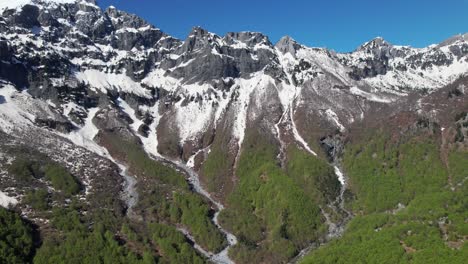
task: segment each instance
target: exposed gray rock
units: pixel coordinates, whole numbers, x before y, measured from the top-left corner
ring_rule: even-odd
[[[290,53],[291,55],[295,56],[297,51],[302,48],[304,47],[295,41],[295,40],[288,36],[284,36],[279,40],[275,46],[278,50],[284,54],[286,53]]]

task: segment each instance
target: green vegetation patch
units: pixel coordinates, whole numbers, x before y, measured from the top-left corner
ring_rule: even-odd
[[[324,205],[325,201],[339,190],[339,184],[332,172],[325,162],[304,152],[292,147],[288,151],[288,161],[287,168],[283,169],[279,167],[277,157],[277,146],[266,138],[250,131],[246,136],[237,170],[238,183],[233,193],[227,198],[228,208],[220,214],[221,224],[233,232],[239,238],[239,244],[232,248],[230,254],[238,263],[258,263],[263,262],[270,263],[286,262],[293,257],[303,248],[323,235],[327,230],[319,205]],[[320,192],[321,186],[326,188]]]
[[[167,261],[166,263],[189,263],[198,264],[205,263],[205,260],[199,256],[197,254],[191,245],[187,241],[183,234],[182,234],[173,227],[161,224],[155,223],[154,224],[150,224],[149,229],[152,235],[151,237]]]
[[[23,202],[29,205],[34,209],[40,211],[45,211],[49,209],[49,204],[50,196],[47,190],[45,189],[39,189],[35,190],[32,190],[27,192]]]
[[[446,186],[448,175],[446,170],[439,157],[438,147],[432,138],[416,137],[399,142],[392,141],[389,136],[376,130],[374,136],[367,140],[347,146],[344,158],[345,169],[350,178],[350,188],[357,198],[352,207],[355,212],[361,211],[365,213],[384,211],[394,209],[399,203],[407,204],[419,194],[438,192]]]
[[[212,252],[219,252],[227,246],[227,242],[224,236],[217,228],[211,220],[211,214],[210,209],[206,203],[199,196],[192,193],[182,192],[174,193],[173,202],[171,209],[171,215],[175,222],[181,223],[186,226],[189,227],[196,241]]]
[[[46,158],[40,161],[27,157],[18,156],[9,167],[8,170],[9,174],[13,175],[17,180],[23,183],[30,184],[35,179],[39,179],[44,178],[51,183],[52,187],[57,190],[62,192],[67,197],[78,194],[81,189],[80,185],[76,178],[70,174],[66,168],[57,163],[51,161]],[[36,158],[41,157],[38,153]]]
[[[332,167],[325,161],[319,158],[312,156],[306,152],[294,146],[289,146],[287,154],[288,152],[287,174],[295,181],[297,185],[302,187],[306,193],[315,201],[321,202],[319,204],[325,204],[336,199],[340,191],[341,185]]]
[[[15,213],[0,207],[0,263],[16,263],[20,264],[29,262],[33,252],[33,243],[32,228],[20,218],[20,216]]]
[[[41,171],[40,164],[31,160],[25,158],[19,157],[20,158],[16,158],[8,168],[8,171],[10,175],[14,175],[16,179],[22,182],[29,183],[35,178],[40,178],[43,176],[43,172]]]
[[[106,134],[107,142],[111,145],[107,147],[113,152],[115,156],[121,157],[126,160],[131,170],[134,174],[148,177],[156,180],[161,184],[167,184],[173,186],[184,188],[188,188],[187,182],[184,176],[173,169],[161,163],[150,158],[143,148],[135,142],[129,142],[116,135],[110,134]]]
[[[52,186],[56,189],[61,191],[67,196],[71,196],[77,194],[80,190],[80,186],[76,179],[63,167],[54,163],[50,163],[45,166],[44,171],[46,179],[51,182]]]
[[[353,142],[348,145],[344,159],[352,190],[357,198],[353,203],[353,208],[357,216],[350,222],[344,235],[313,252],[303,260],[303,263],[464,263],[468,257],[468,245],[465,241],[468,235],[468,185],[463,184],[452,190],[448,184],[448,169],[456,182],[462,179],[468,160],[464,153],[451,152],[449,156],[449,169],[445,167],[439,157],[437,139],[432,136],[421,135],[417,137],[403,138],[398,140],[392,139],[384,134],[374,131],[373,136],[368,137],[359,142]],[[397,208],[398,202],[406,206]]]
[[[202,170],[202,174],[205,180],[207,187],[210,192],[215,192],[219,191],[220,186],[223,186],[226,180],[230,181],[230,177],[229,172],[232,171],[233,161],[229,154],[229,144],[221,144],[217,142],[213,144],[209,154],[206,160],[203,164]]]
[[[466,181],[468,181],[468,151],[453,151],[451,152],[450,152],[448,157],[449,163],[449,172],[455,185],[459,184],[463,184]]]

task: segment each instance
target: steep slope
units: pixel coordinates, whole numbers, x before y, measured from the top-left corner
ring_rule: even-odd
[[[264,34],[252,32],[229,33],[222,37],[195,26],[184,41],[169,36],[140,18],[113,8],[101,10],[93,0],[24,0],[0,4],[0,136],[5,139],[0,144],[2,205],[13,205],[26,217],[35,223],[47,241],[57,242],[63,229],[49,212],[51,205],[78,211],[76,218],[88,232],[65,227],[70,237],[77,231],[84,241],[108,229],[113,238],[106,238],[111,246],[114,240],[124,245],[120,255],[140,261],[160,259],[171,262],[249,262],[284,263],[343,233],[345,224],[366,204],[358,195],[366,196],[366,190],[358,188],[358,175],[350,167],[346,150],[342,162],[343,148],[358,135],[371,133],[384,117],[413,113],[412,121],[423,118],[446,128],[454,126],[451,119],[455,112],[461,112],[467,107],[463,77],[468,71],[468,41],[466,35],[456,36],[440,44],[421,49],[393,45],[378,37],[350,53],[340,54],[326,49],[305,47],[287,36],[274,45]],[[65,195],[43,168],[54,165],[60,168],[69,188],[75,182],[79,187],[78,191]],[[442,136],[441,159],[447,164],[453,150],[448,140]],[[60,244],[50,242],[40,255],[48,253],[58,255]],[[452,128],[460,142],[466,142],[464,123],[459,121],[461,128]],[[30,203],[38,197],[49,202],[34,207]],[[399,129],[400,122],[390,123],[388,129]],[[358,207],[345,207],[353,199]],[[31,192],[31,188],[42,188],[42,193]],[[10,169],[15,163],[21,171]],[[94,226],[95,218],[102,219]]]

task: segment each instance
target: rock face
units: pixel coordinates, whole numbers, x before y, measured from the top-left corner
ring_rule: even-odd
[[[211,152],[225,157],[226,162],[220,170],[219,188],[211,190],[217,198],[224,199],[236,181],[234,173],[246,136],[259,133],[280,148],[280,157],[289,144],[296,144],[312,153],[319,152],[334,160],[343,148],[344,134],[370,120],[377,120],[383,113],[390,114],[397,111],[412,110],[428,93],[436,97],[441,88],[451,84],[468,73],[468,35],[460,35],[436,45],[420,49],[393,45],[381,38],[371,40],[350,53],[337,53],[326,49],[306,47],[285,36],[275,46],[264,34],[253,32],[228,33],[224,36],[219,36],[199,27],[194,27],[185,40],[173,38],[140,18],[111,7],[103,11],[92,0],[31,0],[27,4],[0,4],[0,130],[15,137],[28,138],[36,130],[50,137],[68,137],[94,150],[100,147],[90,144],[99,131],[109,132],[116,131],[128,138],[137,138],[149,153],[155,156],[160,155],[192,167],[203,175],[204,163]],[[462,108],[467,88],[461,84],[450,95]]]
[[[466,35],[456,36],[440,44],[421,49],[393,45],[379,37],[364,44],[351,53],[338,54],[325,49],[305,47],[289,37],[284,37],[274,46],[264,34],[253,32],[229,33],[222,37],[196,26],[184,41],[169,36],[140,18],[111,7],[103,11],[92,1],[45,1],[35,0],[21,5],[12,3],[2,8],[0,22],[0,78],[12,84],[19,90],[25,89],[35,97],[51,101],[64,117],[78,124],[89,108],[114,104],[121,98],[133,108],[138,124],[145,115],[154,121],[141,128],[140,133],[154,139],[159,138],[158,150],[174,158],[186,159],[215,140],[217,127],[222,123],[230,123],[231,131],[224,130],[223,137],[231,137],[232,146],[241,144],[245,128],[261,116],[273,134],[274,125],[288,108],[294,115],[289,122],[297,119],[299,134],[311,134],[316,123],[322,128],[343,130],[349,125],[363,118],[370,109],[401,100],[411,93],[421,91],[433,91],[454,81],[468,71],[468,44]],[[281,110],[269,114],[264,113],[266,104]]]
[[[211,136],[221,123],[230,123],[231,131],[224,130],[225,137],[230,137],[233,146],[241,144],[245,128],[260,117],[274,134],[274,125],[289,108],[293,115],[289,122],[297,119],[299,134],[311,133],[316,123],[322,128],[344,130],[347,126],[365,117],[371,109],[405,99],[412,92],[433,91],[454,81],[468,71],[468,44],[466,35],[456,36],[440,44],[421,49],[393,45],[379,37],[364,44],[351,53],[338,54],[325,49],[306,47],[285,36],[274,46],[264,34],[252,32],[229,33],[222,37],[196,26],[184,41],[169,36],[140,18],[111,7],[103,11],[92,1],[77,0],[55,1],[34,0],[23,4],[11,3],[1,7],[0,30],[0,79],[36,97],[50,101],[65,118],[80,124],[88,109],[94,107],[104,108],[109,104],[116,106],[119,98],[128,103],[134,111],[140,128],[143,116],[152,121],[141,128],[140,133],[159,141],[158,150],[176,158],[186,159],[201,149],[209,146],[216,136]],[[268,105],[280,110],[265,114]],[[56,126],[48,119],[48,125]]]

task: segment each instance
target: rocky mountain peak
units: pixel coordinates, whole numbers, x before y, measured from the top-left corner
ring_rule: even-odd
[[[277,42],[275,46],[278,50],[284,54],[288,53],[289,51],[294,57],[296,53],[299,49],[303,48],[303,46],[289,36],[284,36]]]
[[[248,47],[254,47],[255,45],[262,44],[269,46],[271,46],[271,42],[267,36],[261,33],[257,32],[228,32],[224,38],[224,40],[227,45],[245,45]]]
[[[449,38],[439,44],[437,47],[442,47],[451,45],[456,43],[459,42],[461,43],[468,42],[468,33],[464,33],[466,34],[459,34]]]
[[[80,2],[96,5],[96,1],[94,0],[10,0],[6,1],[0,2],[0,11],[11,10],[17,10],[15,11],[21,10],[24,6],[29,5],[53,6],[56,6],[66,4],[71,4],[82,3]]]
[[[216,44],[221,47],[221,38],[217,35],[206,30],[199,26],[197,26],[192,28],[192,29],[181,48],[180,52],[184,53],[187,52],[191,52],[196,50],[211,49]]]
[[[370,41],[360,46],[357,50],[360,51],[373,51],[377,49],[386,48],[390,48],[394,46],[388,42],[381,37],[376,37]]]
[[[205,37],[210,35],[210,33],[205,29],[200,26],[196,26],[194,27],[193,27],[190,33],[189,32],[188,38],[193,37]]]

